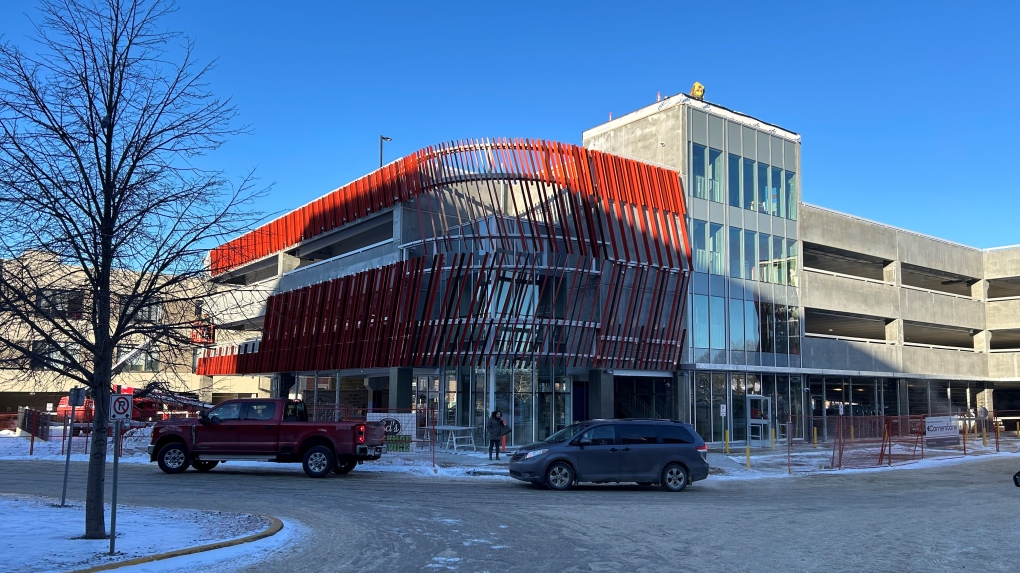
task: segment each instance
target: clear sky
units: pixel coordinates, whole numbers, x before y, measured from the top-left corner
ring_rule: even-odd
[[[509,1],[503,2],[180,0],[180,9],[166,24],[191,36],[202,59],[219,58],[210,86],[219,94],[232,97],[253,133],[228,142],[212,160],[237,176],[252,168],[273,188],[262,210],[275,214],[307,202],[378,167],[379,134],[394,138],[384,147],[387,162],[433,143],[472,137],[530,137],[580,143],[581,131],[654,102],[657,96],[687,92],[695,80],[705,84],[707,100],[801,133],[804,201],[979,248],[1020,244],[1020,184],[1016,175],[1020,167],[1020,2],[917,1],[799,2],[778,1],[692,2]],[[0,1],[0,34],[23,45],[36,4],[31,0]]]

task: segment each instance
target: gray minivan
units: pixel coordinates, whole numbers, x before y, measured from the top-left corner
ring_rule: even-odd
[[[679,421],[643,419],[617,419],[613,420],[595,420],[577,423],[557,432],[540,442],[521,447],[511,458],[509,468],[511,477],[537,484],[544,484],[553,490],[566,490],[578,482],[636,482],[642,485],[658,483],[668,491],[682,491],[690,482],[704,479],[708,477],[707,446],[691,425]]]

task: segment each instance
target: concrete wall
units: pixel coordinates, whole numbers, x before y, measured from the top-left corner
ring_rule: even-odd
[[[1013,329],[1020,328],[1020,299],[1006,299],[1008,300],[993,301],[986,303],[986,325],[988,330],[994,330]]]
[[[800,218],[800,236],[803,241],[820,244],[868,255],[891,261],[897,258],[897,245],[896,230],[890,227],[807,205],[801,205]]]
[[[900,349],[898,345],[878,342],[872,343],[805,336],[802,342],[803,367],[807,368],[879,372],[900,372]]]
[[[583,136],[584,147],[618,155],[671,168],[686,176],[686,106],[676,105],[657,113],[647,114],[634,113],[587,132]]]
[[[998,378],[1020,378],[1020,352],[1008,352],[1006,353],[992,353],[988,355],[988,376]]]
[[[903,231],[896,230],[898,258],[902,264],[909,264],[953,273],[971,277],[982,277],[984,272],[983,267],[983,253],[979,250]]]
[[[975,377],[986,377],[988,368],[987,354],[973,352],[908,346],[904,346],[902,350],[902,360],[903,372],[949,376],[958,376],[962,378]]]
[[[984,257],[984,278],[989,279],[1016,277],[1020,276],[1020,246],[990,250],[983,253]]]
[[[903,320],[981,330],[985,329],[984,303],[976,300],[924,290],[917,290],[903,287],[900,291],[900,312]]]
[[[900,300],[895,285],[831,275],[805,269],[800,275],[800,286],[801,304],[806,307],[822,309],[880,317],[893,318],[898,317]]]

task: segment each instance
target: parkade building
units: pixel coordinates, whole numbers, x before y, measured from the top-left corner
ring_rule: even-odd
[[[509,414],[515,444],[539,439],[574,420],[602,417],[668,417],[689,420],[707,440],[767,440],[770,427],[751,421],[765,410],[779,437],[805,438],[815,416],[952,413],[1020,408],[1020,247],[980,250],[802,203],[799,134],[681,93],[584,132],[583,147],[532,141],[471,141],[428,149],[400,160],[210,253],[211,272],[225,291],[214,304],[218,333],[238,329],[238,342],[211,349],[199,361],[199,374],[269,374],[275,394],[380,407],[435,409],[444,424],[480,426],[491,408]]]

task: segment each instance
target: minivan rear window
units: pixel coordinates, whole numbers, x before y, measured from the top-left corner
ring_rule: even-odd
[[[693,436],[684,426],[678,425],[664,425],[658,426],[659,434],[664,444],[683,444],[696,442]]]

